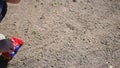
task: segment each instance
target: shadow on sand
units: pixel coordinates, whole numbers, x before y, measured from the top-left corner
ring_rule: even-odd
[[[7,68],[9,60],[5,59],[4,57],[0,56],[0,68]]]

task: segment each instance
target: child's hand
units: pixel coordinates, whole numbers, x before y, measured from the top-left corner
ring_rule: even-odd
[[[9,52],[9,53],[13,51],[14,50],[14,46],[12,41],[10,40],[12,39],[2,39],[4,40],[0,40],[0,52]]]

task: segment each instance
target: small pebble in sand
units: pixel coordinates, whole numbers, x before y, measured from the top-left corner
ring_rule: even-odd
[[[76,0],[73,0],[73,2],[76,2]]]
[[[113,68],[112,64],[111,66],[110,64],[109,68]]]

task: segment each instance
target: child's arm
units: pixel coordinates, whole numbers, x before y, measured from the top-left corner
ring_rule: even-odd
[[[6,0],[7,2],[15,4],[19,3],[21,0]]]

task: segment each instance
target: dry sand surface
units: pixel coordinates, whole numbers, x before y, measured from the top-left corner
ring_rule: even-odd
[[[24,40],[26,42],[25,43],[13,60],[9,61],[8,68],[120,68],[120,0],[76,0],[75,2],[72,0],[21,0],[20,4],[15,5],[9,4],[8,11],[8,12],[5,18],[0,25],[0,32],[4,34],[8,37],[16,36]]]

